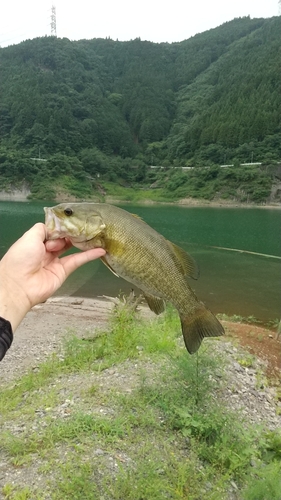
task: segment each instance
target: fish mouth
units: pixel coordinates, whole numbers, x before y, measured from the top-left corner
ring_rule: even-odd
[[[53,240],[66,237],[68,235],[64,228],[62,226],[62,222],[55,214],[52,210],[51,208],[45,207],[44,206],[45,216],[45,225],[47,230],[46,235],[46,239],[49,240]]]

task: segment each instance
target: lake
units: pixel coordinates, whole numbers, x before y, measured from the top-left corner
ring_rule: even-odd
[[[225,313],[229,315],[254,316],[264,322],[280,317],[281,279],[281,240],[280,236],[281,220],[281,209],[202,207],[186,207],[165,205],[137,206],[127,204],[118,206],[138,215],[167,238],[184,248],[196,259],[200,269],[200,277],[198,281],[190,280],[190,284],[200,299],[215,313]],[[105,295],[115,296],[122,292],[129,292],[132,286],[121,279],[114,276],[99,260],[83,266],[70,276],[58,294],[88,297],[95,297]],[[9,202],[1,201],[0,206],[0,226],[1,230],[0,247],[0,256],[2,256],[11,244],[34,223],[39,221],[44,222],[43,206],[52,206],[54,203],[40,202]]]

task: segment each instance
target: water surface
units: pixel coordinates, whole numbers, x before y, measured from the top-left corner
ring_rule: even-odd
[[[119,205],[127,210],[138,215],[167,238],[186,249],[197,260],[200,270],[200,277],[198,281],[190,280],[190,284],[199,296],[214,313],[223,312],[230,315],[254,316],[263,321],[267,321],[280,317],[281,267],[280,269],[281,245],[280,231],[281,223],[281,211],[276,209],[232,208],[205,207],[149,206]],[[94,297],[105,295],[114,295],[131,290],[131,285],[114,275],[99,261],[87,264],[72,274],[58,293],[77,296]],[[35,222],[44,221],[43,206],[54,204],[43,202],[0,202],[0,256],[26,230]],[[255,254],[214,248],[221,247],[247,251]]]

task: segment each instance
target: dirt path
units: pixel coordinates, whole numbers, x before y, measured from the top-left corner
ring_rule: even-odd
[[[224,321],[223,323],[227,334],[238,341],[240,345],[244,347],[250,353],[256,356],[265,362],[266,366],[266,373],[273,383],[281,386],[281,337],[277,338],[276,332],[251,324],[236,323]]]
[[[50,299],[45,303],[34,307],[27,315],[17,330],[14,339],[12,346],[1,363],[1,370],[2,374],[1,381],[3,383],[16,378],[30,368],[34,368],[50,354],[56,351],[60,345],[62,340],[68,330],[74,332],[78,335],[81,333],[85,334],[85,330],[92,330],[106,325],[109,313],[113,305],[110,301],[102,300],[88,299],[73,297],[56,297]]]

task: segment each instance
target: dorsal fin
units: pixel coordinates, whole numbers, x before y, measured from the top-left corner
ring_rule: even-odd
[[[143,223],[144,221],[143,220],[139,215],[135,214],[131,214],[132,216],[142,221]]]
[[[190,277],[194,279],[198,279],[199,275],[199,270],[197,265],[195,261],[192,256],[191,256],[184,250],[180,247],[176,245],[168,240],[166,240],[172,251],[175,257],[174,261],[180,272],[185,276]]]

